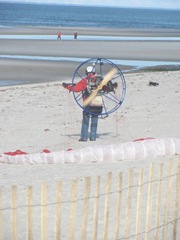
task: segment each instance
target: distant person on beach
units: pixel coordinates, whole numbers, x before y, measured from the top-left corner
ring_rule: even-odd
[[[62,32],[58,31],[57,40],[61,40],[61,33]]]
[[[91,119],[90,134],[90,141],[95,141],[97,136],[98,117],[102,112],[102,96],[98,96],[98,103],[96,100],[96,104],[93,105],[92,103],[85,107],[83,111],[83,117],[81,129],[81,138],[78,140],[81,141],[86,142],[88,139],[88,132],[90,119]],[[95,72],[95,67],[93,66],[88,66],[86,69],[85,74],[86,72],[86,77],[80,80],[77,84],[72,87],[72,85],[71,84],[63,83],[62,86],[66,89],[70,91],[78,92],[82,92],[83,101],[84,100],[88,98],[91,93],[93,88],[95,89],[97,86],[95,82],[97,81],[100,82],[102,81],[102,76],[98,75],[96,77]]]
[[[76,30],[74,33],[74,40],[77,40],[77,36],[78,34]]]

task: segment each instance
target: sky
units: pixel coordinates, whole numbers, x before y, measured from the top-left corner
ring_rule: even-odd
[[[104,1],[98,0],[100,1],[96,0],[7,0],[8,3],[9,2],[13,2],[15,3],[19,2],[28,3],[37,3],[56,4],[69,4],[78,5],[93,6],[93,5],[98,6],[102,6],[121,7],[130,7],[135,8],[133,7],[142,8],[156,8],[171,9],[175,9],[180,10],[180,0],[102,0]],[[0,0],[1,3],[2,0]]]

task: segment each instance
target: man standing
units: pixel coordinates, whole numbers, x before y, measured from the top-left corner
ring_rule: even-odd
[[[77,40],[77,36],[78,34],[76,30],[74,33],[74,40]]]
[[[58,31],[57,40],[61,40],[61,33],[62,32]]]
[[[88,139],[88,132],[90,120],[91,118],[90,133],[90,141],[95,141],[97,136],[98,117],[102,112],[102,101],[99,101],[99,103],[94,105],[90,104],[83,109],[83,117],[81,129],[81,138],[78,140],[81,141],[86,142]],[[62,86],[70,91],[78,92],[82,92],[82,94],[83,100],[87,99],[93,90],[93,87],[97,87],[95,83],[97,79],[97,77],[102,79],[103,78],[99,76],[95,76],[95,68],[92,66],[88,66],[86,69],[86,77],[80,80],[77,84],[73,86],[70,84],[63,83]],[[92,85],[89,85],[91,81]],[[101,100],[101,98],[103,97],[99,96]]]

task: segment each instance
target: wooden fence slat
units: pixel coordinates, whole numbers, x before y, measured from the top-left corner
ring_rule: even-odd
[[[73,180],[72,182],[71,191],[71,200],[70,213],[70,217],[69,232],[69,240],[73,240],[74,238],[75,222],[76,209],[77,199],[77,180]]]
[[[131,214],[132,196],[132,192],[133,178],[133,170],[131,167],[128,172],[128,184],[127,189],[128,187],[127,194],[126,209],[125,226],[125,232],[124,236],[125,240],[126,238],[128,239],[130,234],[130,230]]]
[[[17,186],[12,186],[11,193],[12,194],[11,197],[12,198],[11,201],[11,213],[12,229],[12,240],[17,240],[18,238],[18,229],[17,224],[18,226],[17,217]]]
[[[117,194],[116,210],[115,225],[115,239],[118,239],[119,238],[119,234],[120,220],[121,209],[122,193],[122,173],[119,173],[118,175],[118,179]]]
[[[85,180],[85,187],[84,202],[83,212],[82,223],[82,238],[80,239],[85,240],[86,238],[87,226],[88,218],[89,202],[90,191],[91,179],[90,177],[86,177]]]
[[[110,200],[110,193],[112,178],[112,172],[109,172],[107,176],[106,189],[105,205],[104,212],[104,218],[105,216],[104,221],[103,236],[103,240],[107,240],[108,238],[108,232],[109,220],[109,216]]]
[[[56,190],[56,217],[55,232],[56,240],[60,240],[61,238],[61,220],[62,204],[62,183],[60,180],[58,183],[57,181]]]
[[[96,184],[95,193],[94,198],[95,196],[94,207],[93,222],[93,229],[92,240],[97,240],[97,236],[98,224],[98,216],[99,204],[100,188],[100,182],[101,178],[99,175],[96,179]]]
[[[142,208],[141,210],[142,202],[142,197],[143,181],[144,173],[144,169],[141,169],[139,173],[139,177],[138,192],[137,203],[136,218],[136,226],[135,239],[138,240],[140,239],[141,224]]]
[[[2,192],[0,188],[0,240],[3,240],[3,205],[2,196]]]
[[[173,240],[177,240],[177,236],[178,238],[177,233],[178,229],[177,226],[178,218],[178,214],[180,207],[180,160],[179,158],[177,169],[176,184],[176,196],[174,206],[174,219],[173,234]]]
[[[152,215],[152,193],[153,177],[154,169],[154,165],[152,162],[150,165],[149,175],[148,192],[147,204],[146,219],[145,237],[145,240],[148,240],[150,236],[150,231]]]
[[[41,238],[42,240],[46,240],[48,239],[47,232],[48,227],[47,222],[47,185],[44,181],[44,183],[42,183],[41,188]]]
[[[160,211],[161,207],[162,191],[162,184],[163,170],[164,164],[162,163],[161,162],[159,166],[158,177],[158,181],[157,196],[156,212],[155,232],[154,240],[158,240],[159,239],[159,235],[160,219]]]
[[[33,238],[33,222],[32,218],[33,220],[32,214],[33,216],[33,205],[32,207],[33,201],[33,195],[32,186],[28,186],[26,189],[26,196],[27,212],[27,240],[32,240]]]
[[[165,209],[164,223],[163,236],[163,240],[167,240],[167,234],[168,224],[169,210],[171,206],[170,200],[171,198],[172,182],[172,175],[173,161],[170,161],[168,171],[168,176],[167,189],[166,194]]]

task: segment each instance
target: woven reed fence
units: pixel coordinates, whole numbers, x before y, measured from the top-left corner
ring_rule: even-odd
[[[166,164],[162,163],[150,163],[148,168],[137,168],[134,166],[126,171],[117,173],[109,172],[101,176],[97,176],[65,180],[59,181],[55,183],[43,182],[34,186],[1,186],[0,191],[0,240],[33,239],[50,240],[48,239],[78,240],[82,239],[93,240],[133,239],[138,240],[158,239],[163,240],[176,240],[180,239],[180,161],[171,161]]]

